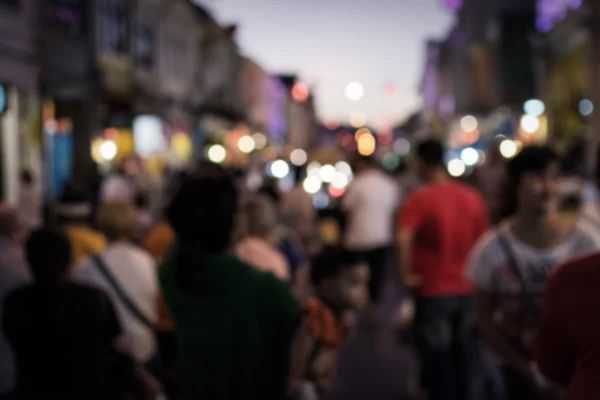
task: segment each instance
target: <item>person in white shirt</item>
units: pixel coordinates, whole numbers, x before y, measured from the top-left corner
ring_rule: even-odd
[[[159,294],[159,287],[155,262],[149,254],[133,245],[132,240],[136,227],[136,211],[132,204],[126,200],[108,200],[101,204],[98,215],[98,225],[110,242],[108,247],[99,257],[102,263],[123,292],[143,316],[145,321],[134,313],[110,282],[96,260],[89,259],[81,263],[76,269],[75,278],[79,283],[86,283],[103,289],[112,299],[136,360],[142,363],[151,363],[157,351],[157,345],[152,327],[147,323],[154,324],[157,320],[157,301]]]
[[[344,246],[349,250],[362,253],[370,267],[371,275],[369,290],[371,302],[370,309],[374,320],[375,318],[386,265],[390,258],[390,252],[394,242],[394,219],[400,200],[400,190],[396,182],[382,171],[378,167],[373,159],[369,157],[360,157],[353,167],[355,176],[342,201],[342,210],[347,214],[348,222],[344,238]]]

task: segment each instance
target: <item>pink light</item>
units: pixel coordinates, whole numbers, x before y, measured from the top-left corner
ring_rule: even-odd
[[[458,11],[462,6],[462,0],[445,0],[446,5],[445,3],[446,8],[452,11]]]

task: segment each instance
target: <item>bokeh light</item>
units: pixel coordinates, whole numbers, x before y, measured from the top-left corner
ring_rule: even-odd
[[[259,132],[252,135],[252,139],[254,140],[255,146],[256,149],[261,150],[265,148],[268,142],[268,141],[265,135]]]
[[[359,128],[364,126],[367,122],[367,120],[365,114],[359,111],[353,113],[350,117],[350,124],[355,128]]]
[[[281,179],[285,177],[289,174],[290,170],[288,163],[283,160],[275,160],[271,165],[271,174],[275,177]]]
[[[466,169],[465,165],[461,160],[457,159],[453,159],[448,163],[447,168],[449,174],[453,177],[459,177],[463,175],[465,173]]]
[[[407,139],[403,138],[400,138],[394,143],[393,148],[394,152],[395,152],[400,155],[403,156],[407,155],[410,151],[411,148],[410,143]]]
[[[340,161],[335,164],[335,167],[337,171],[342,173],[348,177],[349,179],[352,175],[352,169],[350,165],[345,161]]]
[[[477,119],[473,116],[472,115],[468,115],[461,118],[460,123],[461,129],[466,132],[471,132],[475,131],[478,127],[478,123]]]
[[[523,110],[526,115],[529,115],[534,117],[538,117],[542,115],[545,111],[545,105],[541,100],[537,99],[531,99],[529,100],[528,100],[524,103]]]
[[[463,163],[467,166],[472,166],[476,165],[479,161],[479,152],[475,149],[471,147],[466,147],[468,148],[463,149],[460,154],[460,157]]]
[[[376,140],[374,136],[370,134],[366,135],[362,135],[359,139],[357,143],[357,148],[359,153],[364,156],[368,156],[372,155],[375,151],[376,147]]]
[[[587,99],[584,99],[579,102],[579,111],[581,115],[586,117],[592,114],[594,109],[594,105],[591,101]]]
[[[242,153],[246,153],[247,154],[252,152],[256,148],[255,141],[253,138],[247,135],[243,135],[245,136],[240,137],[237,144],[238,148]]]
[[[327,165],[322,166],[319,172],[319,176],[322,181],[327,183],[331,183],[335,178],[337,172],[334,166],[332,165],[327,164]]]
[[[534,116],[530,115],[526,115],[521,118],[521,122],[520,123],[521,127],[525,132],[530,134],[534,133],[538,130],[540,126],[540,122],[538,118]]]
[[[321,192],[314,195],[313,200],[313,205],[318,209],[324,209],[328,207],[329,203],[329,198],[326,193]]]
[[[372,133],[368,128],[364,127],[360,128],[355,132],[355,133],[354,137],[357,142],[361,136],[367,134],[372,134]]]
[[[303,187],[306,192],[310,194],[315,194],[321,190],[322,185],[322,181],[316,176],[308,176],[303,182]]]
[[[385,169],[390,171],[395,169],[399,166],[401,161],[401,157],[397,154],[393,153],[387,153],[383,158],[383,165]]]
[[[307,167],[307,176],[316,176],[318,177],[321,167],[321,165],[319,162],[316,161],[310,162]]]
[[[345,94],[348,99],[352,101],[357,101],[361,99],[363,97],[364,93],[364,88],[362,84],[358,82],[351,82],[346,85],[345,90]]]
[[[117,155],[118,149],[116,143],[112,140],[105,140],[100,144],[99,149],[99,154],[101,158],[105,161],[112,161],[115,157]]]
[[[308,85],[302,82],[296,82],[292,88],[292,98],[297,102],[306,102],[310,94],[310,91]]]
[[[501,142],[499,146],[499,150],[501,154],[504,158],[512,158],[516,155],[518,151],[518,147],[516,143],[512,140],[508,139],[506,139]]]
[[[337,171],[335,174],[334,178],[331,183],[331,186],[337,189],[344,189],[349,183],[349,179],[347,175],[341,172]]]
[[[225,148],[222,145],[216,144],[209,147],[207,154],[209,160],[214,163],[221,163],[225,160],[227,156],[227,152]]]
[[[306,152],[302,149],[294,149],[290,154],[290,159],[291,163],[297,166],[301,166],[305,164],[307,161],[307,156]]]

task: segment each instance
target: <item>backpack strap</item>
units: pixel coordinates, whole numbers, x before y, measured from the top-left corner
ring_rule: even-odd
[[[133,301],[125,292],[100,256],[97,255],[92,257],[93,263],[101,274],[109,284],[129,312],[140,322],[148,328],[152,330],[154,329],[154,325],[136,305]]]
[[[510,242],[509,239],[505,233],[500,233],[498,236],[498,242],[503,252],[507,258],[508,265],[510,269],[517,278],[522,291],[522,301],[525,310],[527,310],[531,313],[533,313],[535,309],[534,302],[531,297],[527,283],[519,266],[513,247]]]

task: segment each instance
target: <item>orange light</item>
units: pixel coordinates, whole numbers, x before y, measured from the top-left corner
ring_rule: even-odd
[[[327,121],[326,123],[325,121],[325,126],[330,130],[334,130],[340,127],[340,123],[336,121]]]
[[[117,139],[119,135],[119,131],[117,129],[113,128],[107,128],[104,132],[104,138],[113,140]]]
[[[292,97],[295,101],[299,102],[303,102],[307,101],[310,94],[310,91],[308,87],[305,83],[301,82],[296,82],[292,88]]]
[[[330,185],[328,189],[330,195],[335,198],[339,198],[339,197],[343,196],[346,190],[345,188],[337,188]]]

